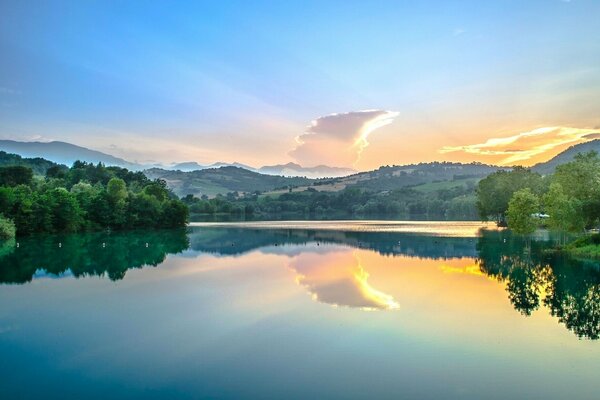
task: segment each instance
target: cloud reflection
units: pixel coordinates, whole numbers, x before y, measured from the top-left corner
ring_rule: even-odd
[[[392,296],[376,289],[368,283],[369,274],[363,266],[356,252],[351,250],[340,250],[325,254],[305,253],[295,256],[289,266],[297,272],[297,282],[308,290],[315,300],[336,306],[344,306],[369,310],[389,310],[398,309],[399,305]]]

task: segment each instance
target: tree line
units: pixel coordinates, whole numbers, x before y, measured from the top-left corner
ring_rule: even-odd
[[[0,237],[5,227],[14,226],[17,235],[26,235],[45,232],[53,233],[108,229],[151,228],[167,228],[185,226],[188,219],[188,207],[167,189],[165,180],[149,180],[142,172],[133,172],[123,168],[76,161],[71,168],[55,165],[47,169],[45,176],[34,176],[32,169],[25,166],[10,166],[0,167],[0,208],[2,215],[0,221]]]
[[[531,234],[538,226],[543,225],[553,230],[561,232],[582,232],[586,229],[596,227],[600,221],[600,159],[597,152],[579,153],[573,161],[558,166],[553,174],[544,176],[521,167],[517,167],[510,171],[498,171],[480,181],[477,188],[477,206],[481,217],[485,220],[493,219],[500,225],[506,225],[519,234]]]
[[[272,217],[283,215],[290,215],[304,217],[384,216],[398,218],[459,219],[475,220],[478,216],[476,206],[475,189],[464,185],[427,193],[411,188],[402,188],[394,190],[378,192],[352,187],[335,192],[322,192],[312,188],[298,192],[289,192],[274,196],[255,193],[242,195],[236,192],[231,192],[224,196],[220,195],[210,199],[204,195],[200,198],[190,195],[181,198],[189,207],[191,214],[207,215],[222,214],[230,214],[239,216]]]

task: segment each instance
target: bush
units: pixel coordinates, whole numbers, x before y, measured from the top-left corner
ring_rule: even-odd
[[[15,224],[9,219],[5,218],[2,216],[0,216],[0,240],[4,240],[14,238],[16,233],[16,231]]]

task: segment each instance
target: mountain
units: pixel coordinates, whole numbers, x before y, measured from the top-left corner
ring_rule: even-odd
[[[313,167],[303,167],[297,163],[289,163],[280,165],[264,166],[258,169],[258,172],[271,175],[294,176],[305,176],[311,178],[334,177],[340,177],[355,174],[355,170],[349,168],[335,167],[331,167],[324,165],[320,165]]]
[[[600,139],[590,141],[572,146],[560,153],[548,161],[536,164],[531,169],[534,171],[544,175],[553,173],[555,169],[558,165],[572,161],[578,153],[586,153],[590,151],[595,151],[600,153]]]
[[[31,168],[35,175],[40,175],[44,176],[48,168],[60,165],[42,158],[24,158],[16,154],[10,154],[0,150],[0,167],[9,166],[22,166],[26,167]],[[65,165],[61,167],[66,168]]]
[[[247,165],[235,162],[231,163],[218,162],[208,165],[203,165],[196,162],[184,162],[171,165],[168,169],[173,170],[178,170],[188,172],[199,170],[214,168],[218,168],[222,167],[231,166],[245,169],[256,172],[256,169]]]
[[[158,168],[153,168],[143,171],[149,179],[162,179],[166,181],[170,189],[180,196],[191,194],[198,196],[204,195],[211,196],[235,191],[248,193],[257,191],[262,192],[278,189],[285,190],[290,186],[310,185],[313,180],[300,177],[287,177],[262,174],[238,167],[232,166],[224,166],[219,168],[210,168],[186,172],[179,170],[169,170]]]
[[[74,161],[78,160],[96,163],[100,162],[107,165],[113,165],[134,170],[140,170],[144,168],[142,165],[126,161],[126,160],[104,153],[68,143],[59,141],[43,142],[22,142],[10,140],[0,140],[0,149],[9,153],[15,153],[25,157],[33,158],[40,157],[60,164],[71,165]]]

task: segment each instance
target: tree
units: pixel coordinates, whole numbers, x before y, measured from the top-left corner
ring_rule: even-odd
[[[119,178],[112,178],[108,181],[107,188],[107,192],[110,200],[115,204],[119,201],[127,199],[127,190],[125,181]]]
[[[33,173],[31,169],[27,167],[21,166],[8,166],[4,167],[0,167],[0,186],[15,186],[23,184],[24,185],[30,185],[33,178]]]
[[[166,227],[181,227],[185,226],[188,220],[189,211],[186,205],[180,201],[174,200],[168,200],[163,202],[161,212],[161,226]]]
[[[534,232],[537,226],[537,218],[532,214],[539,212],[539,202],[538,198],[528,187],[515,192],[509,202],[507,214],[508,220],[508,225],[516,234],[529,234]]]
[[[558,166],[553,176],[552,181],[561,185],[564,192],[580,202],[586,226],[592,226],[600,217],[600,158],[596,152],[592,151],[590,152],[577,154],[574,161]]]
[[[10,219],[4,218],[0,213],[0,240],[3,240],[10,239],[15,237],[16,229],[15,225]]]
[[[79,228],[83,221],[81,210],[75,196],[62,187],[48,192],[46,196],[51,206],[53,230],[59,232],[76,232]]]
[[[575,232],[582,231],[585,225],[585,219],[583,215],[581,204],[579,200],[572,197],[568,197],[564,192],[562,185],[558,183],[552,183],[548,192],[544,195],[543,200],[546,212],[549,214],[548,223],[550,229],[561,232]]]
[[[482,219],[486,220],[493,218],[499,224],[504,223],[509,202],[515,192],[528,187],[534,193],[540,196],[544,188],[544,181],[540,175],[522,167],[516,167],[511,171],[507,171],[501,170],[491,174],[479,182],[477,189],[477,208]]]

